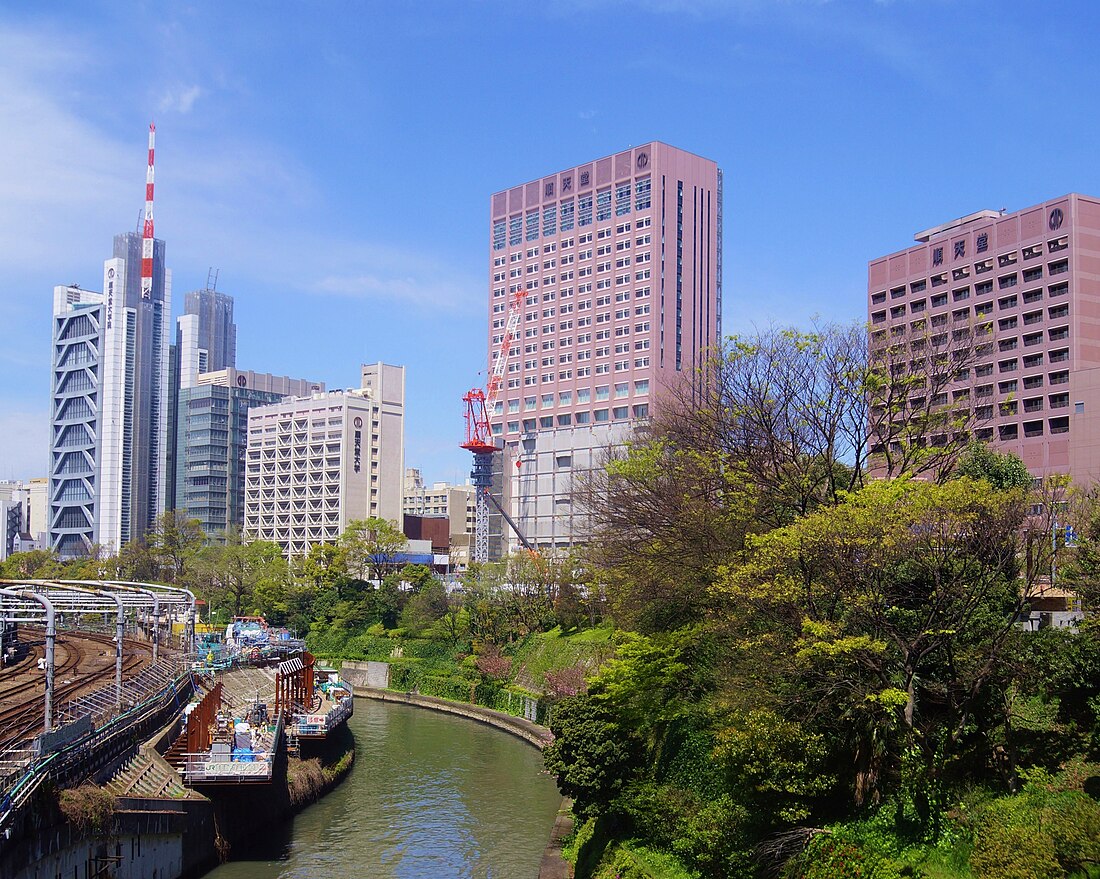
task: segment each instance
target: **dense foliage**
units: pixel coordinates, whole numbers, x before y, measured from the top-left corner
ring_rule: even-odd
[[[653,866],[659,858],[676,860],[680,874],[707,877],[1069,876],[1100,868],[1097,788],[1100,784],[1100,640],[1091,618],[1074,628],[1024,631],[1035,607],[1050,609],[1052,571],[1091,608],[1100,592],[1100,516],[1094,498],[1060,478],[1034,483],[1021,459],[966,442],[974,417],[945,401],[956,371],[967,369],[974,350],[966,334],[941,344],[923,366],[871,341],[853,328],[819,327],[813,332],[769,331],[731,341],[720,361],[670,393],[651,429],[589,478],[578,496],[597,526],[585,561],[604,588],[619,635],[618,657],[589,679],[587,694],[563,701],[551,723],[556,739],[546,758],[582,822],[573,847],[578,877],[666,875]],[[1066,548],[1064,526],[1073,523],[1079,545]]]

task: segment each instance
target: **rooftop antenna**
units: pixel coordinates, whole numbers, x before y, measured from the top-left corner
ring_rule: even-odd
[[[208,277],[206,286],[206,290],[215,291],[219,273],[219,269],[212,267],[210,267],[208,271]]]
[[[147,176],[146,187],[146,195],[142,233],[141,296],[142,300],[152,300],[153,273],[154,235],[153,204],[154,196],[154,162],[155,124],[151,122],[149,127]]]

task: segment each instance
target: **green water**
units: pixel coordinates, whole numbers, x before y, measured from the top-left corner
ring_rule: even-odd
[[[286,828],[276,828],[249,859],[226,864],[207,875],[211,879],[340,879],[347,876],[362,879],[535,879],[561,798],[552,780],[544,774],[539,751],[509,734],[471,720],[402,705],[357,699],[350,727],[356,739],[356,762],[350,775],[336,790],[297,816]]]

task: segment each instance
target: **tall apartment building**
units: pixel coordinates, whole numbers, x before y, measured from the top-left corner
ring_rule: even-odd
[[[323,383],[228,368],[197,375],[193,385],[179,388],[174,444],[176,465],[174,508],[199,521],[205,534],[215,536],[244,525],[245,467],[249,410],[254,407],[276,403],[289,396],[305,396],[325,390]]]
[[[352,390],[321,392],[251,409],[248,414],[247,466],[245,489],[245,536],[279,543],[287,555],[305,554],[314,543],[334,543],[350,522],[376,516],[401,524],[404,426],[404,368],[377,364],[363,367],[364,388]]]
[[[722,337],[722,174],[715,162],[656,141],[495,193],[490,200],[488,358],[490,365],[504,335],[510,300],[518,293],[526,293],[523,314],[495,411],[489,414],[493,432],[505,453],[496,460],[495,489],[530,541],[542,547],[565,547],[586,537],[586,524],[573,511],[569,493],[576,473],[599,465],[607,448],[621,444],[660,404],[660,390],[680,381],[698,381],[696,369]],[[490,557],[519,544],[496,515],[490,517]]]
[[[1033,474],[1068,473],[1084,483],[1100,477],[1100,200],[1075,193],[1011,213],[981,211],[916,234],[916,245],[868,263],[868,308],[873,345],[906,340],[911,349],[968,329],[977,330],[979,343],[973,364],[961,374],[940,403],[972,414],[976,436],[1020,456]]]
[[[151,290],[141,290],[142,235],[127,232],[114,238],[114,255],[104,263],[103,292],[86,291],[77,286],[55,287],[52,329],[51,419],[48,527],[50,545],[65,559],[83,555],[94,543],[116,552],[125,542],[143,535],[166,505],[167,431],[171,273],[164,265],[165,246],[162,240],[153,240]]]

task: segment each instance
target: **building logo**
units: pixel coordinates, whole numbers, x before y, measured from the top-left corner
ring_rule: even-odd
[[[563,194],[572,191],[572,175],[566,175],[562,177],[561,184],[561,191]]]
[[[108,271],[108,278],[112,280],[115,276],[115,269],[113,268],[109,268]]]
[[[554,197],[554,182],[547,182],[544,186],[544,197]]]
[[[580,186],[584,187],[590,185],[590,171],[582,171],[580,174]]]
[[[643,151],[638,154],[636,160],[636,165],[639,170],[645,170],[649,164],[649,158],[648,153]]]
[[[247,380],[246,376],[242,375],[238,375],[236,381],[237,386],[243,388],[247,386]]]
[[[362,420],[360,417],[356,417],[353,422],[356,429],[354,433],[354,444],[353,469],[355,473],[359,473],[361,469],[361,434]]]
[[[1064,215],[1062,209],[1056,208],[1050,212],[1048,224],[1051,231],[1055,231],[1061,227],[1064,219]]]

